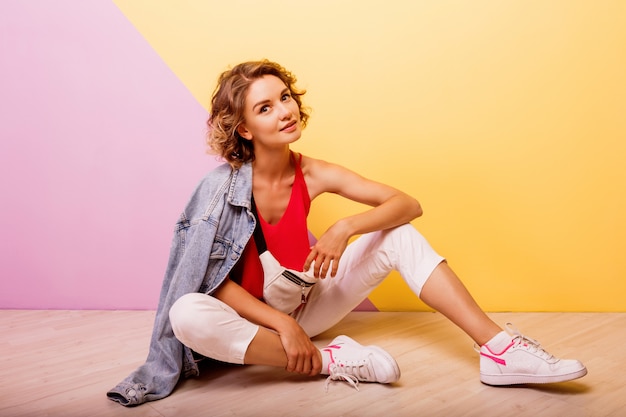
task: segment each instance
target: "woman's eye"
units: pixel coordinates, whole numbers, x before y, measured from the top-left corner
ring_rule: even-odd
[[[268,111],[269,110],[269,106],[265,105],[261,107],[259,111],[260,113],[264,113]]]
[[[288,101],[291,97],[292,96],[288,93],[284,93],[282,97],[282,101]]]

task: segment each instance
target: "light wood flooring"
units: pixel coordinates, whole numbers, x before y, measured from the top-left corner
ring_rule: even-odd
[[[393,313],[353,312],[338,325],[314,340],[321,347],[338,334],[347,334],[364,344],[379,344],[395,356],[402,370],[402,377],[398,383],[391,385],[361,383],[359,393],[345,383],[333,382],[325,393],[323,377],[310,378],[289,374],[282,370],[265,367],[220,367],[205,371],[199,378],[182,381],[170,397],[133,408],[126,408],[107,399],[105,393],[145,360],[154,316],[154,311],[30,311],[0,310],[0,417],[27,416],[97,417],[102,416],[256,416],[352,416],[357,417],[452,416],[569,416],[626,416],[626,313],[499,313],[489,314],[499,323],[513,322],[523,333],[540,341],[550,352],[562,357],[574,357],[584,362],[590,372],[587,376],[576,381],[552,385],[495,388],[480,384],[478,377],[478,357],[469,338],[438,313]]]

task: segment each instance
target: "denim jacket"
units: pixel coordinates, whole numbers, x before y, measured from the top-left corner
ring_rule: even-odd
[[[249,162],[236,171],[227,164],[221,165],[206,175],[196,189],[176,225],[168,263],[162,286],[147,359],[145,363],[107,393],[107,397],[126,406],[132,406],[166,397],[173,391],[181,375],[187,377],[196,376],[200,373],[193,359],[191,350],[178,341],[173,333],[169,318],[169,311],[174,302],[184,294],[192,292],[212,293],[224,280],[241,255],[253,232],[256,223],[251,210],[252,168]]]

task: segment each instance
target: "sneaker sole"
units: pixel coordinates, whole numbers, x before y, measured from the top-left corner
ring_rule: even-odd
[[[585,368],[578,371],[561,375],[546,375],[544,376],[520,374],[516,375],[492,375],[480,374],[480,381],[486,385],[499,386],[509,385],[530,384],[539,384],[564,382],[580,378],[587,374],[587,369]]]
[[[398,365],[394,358],[385,350],[377,346],[373,345],[367,345],[366,348],[373,350],[380,354],[382,358],[384,358],[389,368],[393,370],[394,375],[394,379],[385,381],[376,381],[379,383],[392,383],[396,382],[400,379],[401,373]],[[347,336],[343,335],[336,338],[335,341],[355,345],[364,346]]]

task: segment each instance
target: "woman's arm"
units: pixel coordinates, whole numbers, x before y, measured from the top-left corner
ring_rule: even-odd
[[[242,287],[228,278],[210,295],[231,306],[240,316],[251,322],[278,332],[287,327],[291,326],[295,320],[291,317],[271,307],[258,299],[249,293]]]
[[[325,277],[329,269],[332,277],[336,274],[339,260],[352,236],[379,230],[389,229],[409,222],[422,214],[421,206],[417,200],[403,192],[391,186],[367,179],[341,166],[310,158],[306,158],[303,167],[308,188],[312,198],[325,192],[335,193],[351,200],[371,206],[372,208],[360,213],[340,219],[329,228],[319,239],[306,260],[304,267],[306,271],[315,259],[314,274],[318,277]]]
[[[315,375],[321,371],[321,358],[318,350],[302,328],[294,318],[271,307],[250,294],[241,286],[227,278],[215,291],[212,295],[234,309],[240,316],[249,321],[265,328],[274,330],[279,336],[287,360],[285,369],[290,372],[294,372]]]

